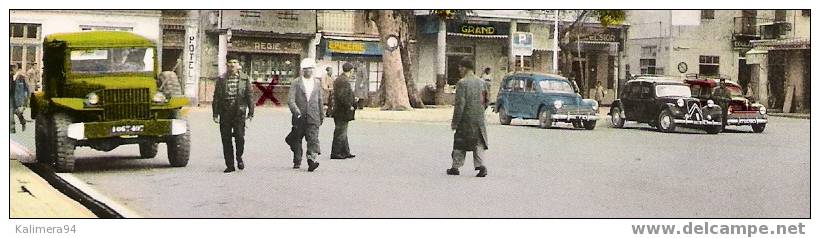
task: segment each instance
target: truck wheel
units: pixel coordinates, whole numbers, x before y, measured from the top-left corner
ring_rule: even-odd
[[[63,113],[58,113],[53,116],[54,129],[52,132],[54,144],[53,144],[55,153],[56,151],[55,164],[55,169],[59,172],[73,172],[75,167],[75,162],[74,153],[76,140],[68,137],[67,134],[68,126],[72,123],[72,119],[67,115]]]
[[[586,130],[594,130],[595,126],[596,128],[597,121],[585,121],[584,120],[583,125]]]
[[[507,109],[506,111],[505,107],[500,107],[499,110],[499,120],[501,125],[510,125],[511,123],[512,118],[507,114]]]
[[[172,136],[167,143],[167,148],[168,158],[171,166],[176,167],[183,167],[187,166],[189,160],[190,146],[190,130],[185,133],[180,135]]]
[[[676,126],[670,110],[669,109],[665,109],[658,115],[657,124],[657,129],[662,132],[674,132]]]
[[[611,115],[611,123],[614,128],[623,128],[625,123],[624,118],[622,118],[622,112],[621,108],[616,106],[612,108],[610,113]]]
[[[720,133],[723,129],[723,125],[719,125],[721,126],[710,126],[706,128],[706,132],[709,134],[716,134]]]
[[[752,125],[752,128],[755,133],[762,133],[764,131],[766,124],[755,124],[757,125]]]
[[[35,145],[36,149],[35,154],[38,162],[45,164],[52,165],[54,156],[51,152],[48,141],[50,141],[49,134],[49,125],[48,127],[49,118],[44,115],[40,114],[35,121]]]
[[[551,114],[549,110],[544,107],[540,107],[542,108],[539,111],[538,118],[539,124],[539,128],[545,129],[550,128],[552,127],[553,121],[551,118]]]
[[[153,158],[156,156],[158,148],[158,144],[156,143],[140,143],[139,146],[140,156],[143,158]]]

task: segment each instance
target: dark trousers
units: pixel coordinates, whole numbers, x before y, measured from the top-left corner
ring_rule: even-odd
[[[25,129],[26,121],[23,114],[24,107],[18,107],[16,108],[10,108],[10,120],[11,128],[15,128],[15,124],[14,117],[16,115],[19,121],[23,128],[24,129]]]
[[[306,122],[302,121],[294,124],[291,131],[285,139],[286,143],[290,146],[290,148],[293,153],[293,163],[300,166],[303,153],[302,143],[303,137],[307,144],[307,158],[314,161],[318,160],[318,155],[322,152],[320,152],[318,136],[319,130],[319,125],[304,123]]]
[[[350,155],[349,142],[348,144],[347,130],[349,121],[341,119],[334,118],[335,126],[333,137],[331,153],[331,157],[345,157]]]
[[[243,116],[238,113],[230,114],[231,113],[226,113],[220,116],[219,121],[220,131],[223,149],[223,154],[227,168],[234,168],[234,158],[239,162],[242,162],[242,156],[244,152],[245,121]],[[232,138],[236,144],[236,158],[234,155],[234,148]]]

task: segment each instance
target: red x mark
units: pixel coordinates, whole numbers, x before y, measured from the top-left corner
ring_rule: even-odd
[[[256,82],[252,83],[262,92],[262,94],[256,103],[256,106],[264,105],[265,101],[269,99],[277,106],[281,106],[280,102],[276,99],[273,93],[273,90],[278,83],[279,79],[279,76],[273,76],[271,83],[266,83]],[[267,84],[267,86],[264,85]]]

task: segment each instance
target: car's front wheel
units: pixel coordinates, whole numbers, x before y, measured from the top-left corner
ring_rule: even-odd
[[[622,115],[623,112],[622,112],[621,108],[616,106],[612,108],[610,113],[611,115],[611,123],[613,127],[618,128],[623,128],[625,123],[625,121]]]
[[[500,124],[505,125],[510,125],[512,118],[509,116],[505,107],[500,107],[499,110],[499,118]]]
[[[757,125],[752,125],[752,128],[755,133],[762,133],[765,129],[766,124],[755,124]]]
[[[584,121],[583,123],[583,127],[587,130],[592,130],[596,127],[597,121]]]
[[[723,131],[723,126],[721,125],[719,126],[710,126],[706,128],[706,132],[709,134],[718,134]]]
[[[551,112],[545,108],[542,107],[538,115],[539,127],[543,129],[551,128],[553,123],[553,121],[551,117]]]
[[[668,109],[664,109],[658,116],[657,123],[657,129],[662,132],[674,132],[676,126],[670,110]]]

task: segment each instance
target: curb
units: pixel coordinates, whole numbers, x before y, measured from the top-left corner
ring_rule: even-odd
[[[769,113],[769,116],[773,116],[780,117],[798,119],[809,119],[810,121],[810,114],[794,114],[776,113]]]

